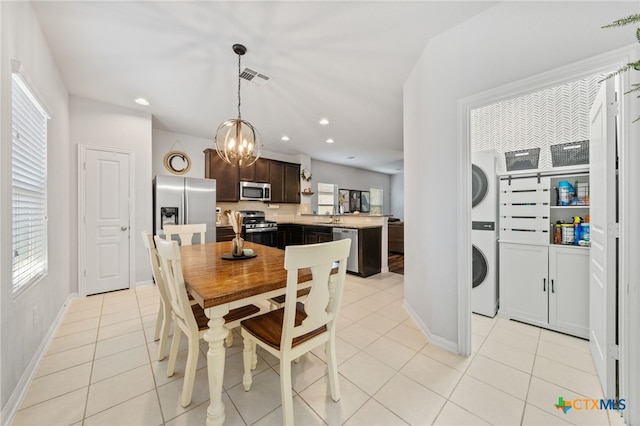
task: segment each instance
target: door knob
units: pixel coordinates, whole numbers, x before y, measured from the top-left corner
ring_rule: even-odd
[[[129,228],[127,226],[121,226],[121,231],[125,231]]]

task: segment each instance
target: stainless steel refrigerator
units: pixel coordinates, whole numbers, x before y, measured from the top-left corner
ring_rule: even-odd
[[[216,180],[174,176],[157,175],[153,180],[154,196],[153,200],[154,218],[154,234],[165,238],[163,228],[165,224],[191,224],[206,223],[207,229],[205,236],[205,243],[216,242]],[[196,233],[193,237],[193,244],[200,244],[200,235]],[[177,235],[173,238],[178,240]]]

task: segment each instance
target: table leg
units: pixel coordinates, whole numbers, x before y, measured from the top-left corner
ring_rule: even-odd
[[[225,349],[224,342],[228,332],[224,325],[224,321],[223,316],[229,312],[228,306],[224,305],[205,309],[205,313],[209,319],[208,325],[209,329],[204,336],[204,340],[210,345],[207,354],[208,380],[209,382],[210,404],[207,410],[207,426],[219,426],[223,424],[225,419],[224,406],[222,400],[223,381],[225,360]]]

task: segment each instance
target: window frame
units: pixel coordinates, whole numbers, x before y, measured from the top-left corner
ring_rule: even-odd
[[[12,294],[14,298],[21,294],[48,275],[48,149],[49,130],[48,125],[51,115],[43,99],[24,72],[19,61],[12,60],[11,85],[11,135],[11,167],[12,249],[12,269]],[[18,232],[26,235],[28,242],[26,246],[28,253],[23,261],[26,266],[18,267],[14,265],[17,249],[16,236]],[[14,211],[17,207],[17,194],[22,196],[22,202],[26,200],[37,203],[35,208],[24,207],[20,215],[28,221],[26,228],[22,226],[18,229]],[[27,272],[27,278],[16,279],[16,269],[21,269],[21,273]],[[18,145],[19,135],[23,135],[27,142]],[[20,158],[30,158],[20,163]],[[36,266],[30,265],[34,260]],[[29,217],[33,213],[37,214]]]

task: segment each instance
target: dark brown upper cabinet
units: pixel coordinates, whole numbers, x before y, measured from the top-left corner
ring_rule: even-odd
[[[218,156],[216,149],[205,149],[205,178],[209,178],[216,179],[216,202],[237,202],[239,199],[239,169],[227,163]]]
[[[264,183],[269,183],[269,174],[270,164],[271,160],[263,158],[259,158],[253,165],[239,169],[239,180],[244,181]]]
[[[270,185],[271,183],[271,203],[284,203],[284,163],[277,161],[270,161],[269,180]]]
[[[215,149],[205,149],[205,178],[216,179],[217,202],[239,202],[239,181],[264,182],[271,184],[271,203],[300,203],[300,165],[296,164],[263,158],[259,158],[251,167],[239,168],[229,165],[220,158]]]
[[[285,179],[284,177],[285,184],[284,193],[285,203],[300,203],[300,165],[291,163],[285,163]]]

